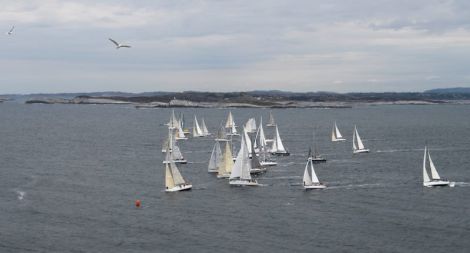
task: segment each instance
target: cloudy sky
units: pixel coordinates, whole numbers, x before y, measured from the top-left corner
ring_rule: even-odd
[[[0,93],[72,92],[95,91],[181,91],[186,90],[227,91],[271,89],[298,91],[418,91],[439,87],[469,86],[470,77],[470,1],[424,0],[354,0],[321,0],[138,0],[26,0],[22,1],[0,0],[0,28],[4,30],[0,35]],[[134,47],[116,50],[108,40],[109,37]],[[16,28],[11,36],[5,34],[13,24]]]

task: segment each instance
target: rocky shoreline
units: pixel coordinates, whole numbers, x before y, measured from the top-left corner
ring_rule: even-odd
[[[260,104],[256,104],[247,102],[243,103],[239,102],[196,102],[187,100],[173,99],[168,102],[161,102],[157,101],[149,102],[136,102],[126,101],[108,98],[100,98],[78,97],[79,98],[67,99],[50,98],[44,99],[32,99],[25,102],[27,104],[69,104],[116,105],[132,105],[139,109],[148,108],[172,108],[176,107],[197,108],[351,108],[357,106],[399,105],[424,105],[447,104],[470,104],[470,100],[437,100],[431,101],[409,100],[385,101],[331,101],[327,102],[323,101],[319,102],[313,101],[271,101],[270,103]]]

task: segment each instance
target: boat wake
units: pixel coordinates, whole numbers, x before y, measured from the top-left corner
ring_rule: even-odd
[[[372,188],[383,187],[383,185],[378,183],[374,183],[376,184],[353,184],[345,185],[331,186],[327,186],[326,190],[327,189],[346,189],[363,188]]]
[[[454,186],[461,187],[470,187],[470,183],[466,182],[451,182],[451,188],[453,183]]]
[[[279,177],[263,178],[263,180],[277,180],[292,179],[299,179],[303,177],[300,176],[281,176]]]

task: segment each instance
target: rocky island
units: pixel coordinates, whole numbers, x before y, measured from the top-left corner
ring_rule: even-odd
[[[360,93],[305,92],[307,93],[276,91],[225,92],[198,92],[194,91],[178,92],[163,92],[141,93],[140,94],[116,92],[74,94],[68,94],[60,96],[56,94],[50,98],[42,93],[42,99],[33,96],[24,102],[28,104],[121,104],[129,104],[139,108],[182,107],[211,108],[246,107],[257,108],[347,108],[364,105],[382,105],[405,104],[419,105],[440,104],[470,104],[470,88],[454,89],[450,92],[445,89],[434,90],[422,92],[408,92]]]

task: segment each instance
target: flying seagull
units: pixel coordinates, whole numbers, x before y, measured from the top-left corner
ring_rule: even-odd
[[[13,33],[13,31],[15,27],[13,25],[12,28],[8,31],[10,32],[5,33],[8,35],[12,35]]]
[[[109,39],[110,41],[116,45],[116,49],[118,49],[122,47],[127,48],[131,48],[131,46],[123,44],[121,44],[110,38]]]

